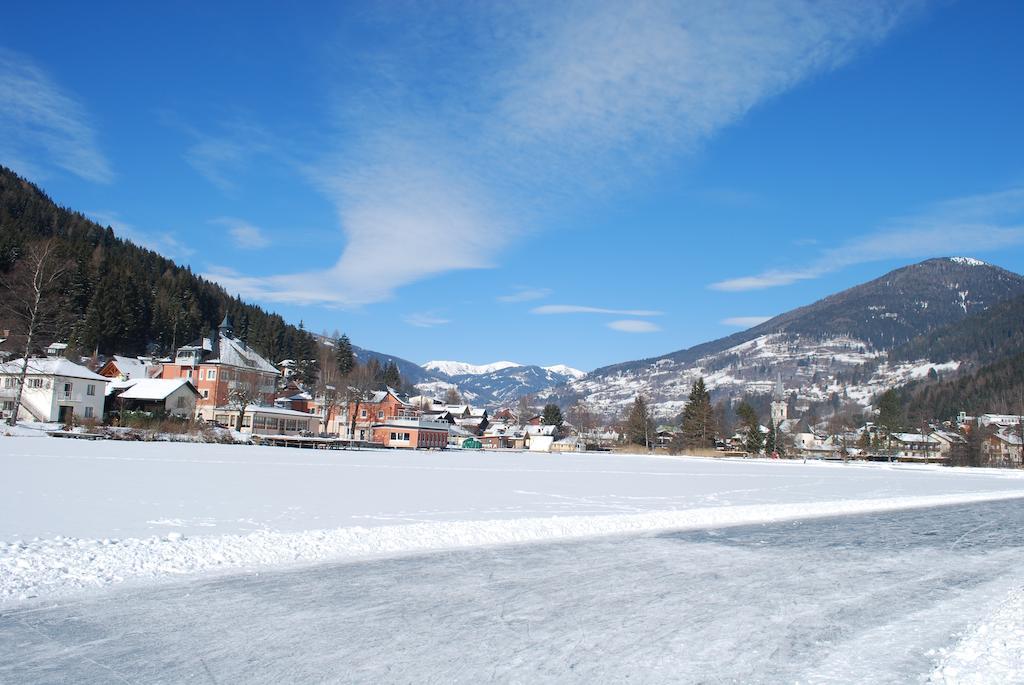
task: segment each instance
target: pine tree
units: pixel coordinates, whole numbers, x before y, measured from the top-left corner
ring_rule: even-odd
[[[713,446],[715,435],[717,431],[717,423],[714,409],[711,403],[710,393],[706,389],[704,381],[702,377],[693,383],[688,401],[684,407],[681,424],[684,447],[700,447],[704,448]]]
[[[556,427],[556,429],[561,429],[563,422],[563,416],[561,410],[557,405],[549,403],[545,405],[542,415],[542,423],[545,425],[551,425]]]
[[[402,388],[402,379],[397,364],[393,361],[389,361],[384,370],[383,375],[383,380],[384,384],[392,388],[399,390]]]
[[[764,438],[764,450],[766,454],[771,455],[776,452],[778,447],[776,437],[777,439],[777,428],[773,419],[770,418],[767,427],[768,431]]]
[[[761,433],[759,419],[755,409],[745,400],[737,406],[736,413],[740,419],[746,436],[744,442],[744,449],[748,452],[754,454],[758,454],[764,449],[764,435]]]
[[[877,402],[877,407],[879,411],[878,421],[878,425],[884,428],[888,432],[894,432],[899,430],[903,422],[903,410],[899,395],[895,390],[891,389],[884,392]]]
[[[343,376],[349,375],[355,366],[355,358],[353,348],[350,340],[348,336],[344,334],[337,338],[335,346],[336,367],[339,373]]]
[[[652,419],[646,402],[642,395],[637,395],[626,419],[626,438],[630,443],[643,446],[649,449],[655,433]]]
[[[378,386],[383,383],[383,371],[378,360],[375,358],[371,358],[365,366],[368,374],[373,381]]]

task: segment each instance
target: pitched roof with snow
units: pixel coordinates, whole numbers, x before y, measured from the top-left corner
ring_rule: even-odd
[[[198,397],[200,392],[186,378],[171,379],[155,379],[145,378],[133,382],[130,388],[121,393],[120,397],[126,399],[158,401],[164,400],[183,386],[187,386]]]
[[[932,443],[939,442],[935,438],[918,433],[893,433],[891,437],[895,440],[905,443],[915,443],[919,442]]]
[[[220,364],[243,368],[247,368],[279,375],[279,370],[241,340],[220,335],[217,339],[217,348],[214,352],[215,357],[204,361],[205,363]]]
[[[121,374],[130,379],[136,379],[147,378],[150,371],[155,365],[137,358],[115,355],[111,359],[116,365]]]
[[[37,375],[58,376],[106,382],[111,380],[91,371],[87,368],[64,358],[56,357],[47,358],[29,358],[27,375]],[[25,359],[16,359],[0,365],[0,374],[6,374],[13,375],[20,374],[25,365]]]

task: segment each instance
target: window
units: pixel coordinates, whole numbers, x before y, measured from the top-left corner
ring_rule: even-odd
[[[11,389],[17,386],[17,379],[13,377],[6,377],[4,380],[4,385],[5,389]]]
[[[86,406],[84,410],[84,414],[85,418],[93,418],[94,416],[94,408],[91,406]]]
[[[176,407],[180,409],[185,407],[185,399],[183,396],[179,396],[176,401]]]
[[[391,432],[390,435],[390,439],[393,441],[397,440],[397,433],[395,432]]]
[[[384,417],[384,411],[382,410],[378,410],[377,414],[377,418],[379,419],[383,419]]]
[[[13,411],[14,407],[14,401],[4,401],[1,407],[3,411]]]
[[[187,378],[192,379],[193,377],[193,371],[192,369],[188,369],[187,372]]]
[[[252,422],[252,417],[247,414],[243,416],[242,423],[242,427],[250,427]]]
[[[203,392],[203,395],[202,395],[204,399],[208,399],[209,397],[209,390],[207,389],[205,389],[201,392]]]
[[[28,387],[38,389],[43,387],[43,383],[42,379],[38,378],[32,378],[28,380]]]
[[[87,385],[87,396],[95,396],[95,385],[91,384]]]
[[[366,418],[367,416],[367,411],[366,409],[362,409],[361,412],[361,418]]]
[[[216,378],[216,370],[212,369],[208,369],[207,372],[206,376],[207,380],[215,380]]]

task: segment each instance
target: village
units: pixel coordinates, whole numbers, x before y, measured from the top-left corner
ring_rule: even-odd
[[[115,356],[69,360],[67,343],[53,342],[38,356],[12,360],[0,363],[0,417],[11,421],[23,381],[17,420],[61,425],[60,435],[91,434],[82,427],[152,425],[158,420],[228,429],[256,444],[328,448],[372,447],[427,450],[449,449],[524,450],[535,452],[635,451],[715,456],[887,461],[1014,467],[1022,466],[1021,416],[988,414],[975,417],[961,413],[955,421],[925,426],[914,432],[887,430],[871,421],[851,430],[831,431],[823,424],[810,425],[804,417],[791,417],[780,380],[773,393],[768,424],[743,427],[729,435],[713,437],[700,444],[687,443],[679,425],[655,422],[654,416],[630,417],[599,426],[592,420],[573,425],[557,406],[533,407],[523,400],[516,406],[490,410],[462,401],[455,392],[444,398],[409,394],[383,382],[362,383],[359,387],[303,384],[295,360],[270,361],[235,335],[228,315],[208,336],[179,347],[172,358]]]

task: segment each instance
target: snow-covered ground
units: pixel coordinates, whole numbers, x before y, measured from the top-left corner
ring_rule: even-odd
[[[1010,501],[716,529],[497,546],[217,577],[186,578],[156,586],[121,586],[55,602],[40,601],[0,611],[0,682],[12,685],[47,682],[100,683],[462,682],[577,683],[923,683],[942,660],[939,682],[1020,683],[1022,674],[1010,669],[1021,653],[1006,644],[1006,621],[989,621],[993,608],[1024,581],[1024,507]],[[954,666],[946,651],[976,659]],[[970,647],[956,646],[961,634],[969,635]],[[998,633],[970,629],[980,622]]]
[[[321,451],[207,444],[90,442],[45,438],[0,437],[0,588],[0,600],[54,596],[128,580],[155,579],[201,571],[229,571],[272,565],[566,537],[691,528],[914,507],[1024,495],[1022,473],[913,467],[676,458],[598,454],[559,455],[486,452]]]

